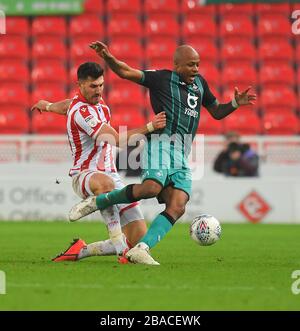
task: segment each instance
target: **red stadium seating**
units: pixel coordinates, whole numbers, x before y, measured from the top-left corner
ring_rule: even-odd
[[[264,129],[266,134],[277,135],[289,135],[298,134],[300,131],[300,125],[299,120],[293,113],[289,112],[288,113],[284,112],[279,113],[277,112],[269,112],[267,113],[266,113],[263,119]]]
[[[163,38],[159,38],[161,39],[150,40],[147,45],[146,48],[146,58],[149,60],[157,59],[161,60],[163,59],[172,62],[172,57],[177,45],[176,41],[173,39]]]
[[[246,108],[242,107],[241,108],[237,110],[229,116],[224,119],[225,132],[230,131],[235,131],[240,133],[241,134],[260,134],[261,132],[261,123],[259,118],[254,111],[249,109],[244,109]]]
[[[44,36],[50,36],[48,35],[54,36],[58,36],[62,38],[65,38],[67,31],[66,19],[64,17],[50,16],[47,16],[43,17],[38,17],[34,18],[32,25],[32,36],[34,37],[43,35]]]
[[[29,81],[29,70],[27,65],[17,60],[5,60],[5,63],[4,61],[0,63],[0,82],[6,82],[4,83],[13,82],[18,82],[22,83],[26,85]]]
[[[224,85],[228,85],[232,83],[238,82],[246,84],[255,84],[257,79],[256,75],[256,71],[253,66],[243,65],[239,62],[235,64],[233,63],[227,64],[229,65],[224,66],[222,73],[222,84]]]
[[[253,4],[248,3],[242,4],[234,3],[223,3],[225,4],[220,4],[218,5],[219,13],[223,16],[229,14],[238,15],[245,14],[251,16],[253,13]]]
[[[266,108],[268,107],[275,106],[279,106],[296,105],[297,103],[297,98],[295,93],[293,89],[288,87],[284,84],[280,85],[276,85],[264,88],[261,92],[260,100],[262,107]]]
[[[83,37],[85,38],[77,38],[71,43],[70,48],[70,59],[72,63],[73,64],[77,66],[81,63],[90,61],[95,62],[99,62],[99,56],[89,47],[89,43],[94,40],[91,38],[87,38]]]
[[[295,73],[293,69],[288,63],[284,62],[279,62],[279,61],[276,63],[272,62],[268,62],[261,66],[259,73],[259,76],[260,84],[264,85],[267,84],[278,83],[280,84],[285,83],[290,85],[294,85],[295,81]]]
[[[108,37],[121,36],[130,36],[141,37],[143,32],[142,29],[142,24],[134,14],[114,14],[110,20],[107,27]]]
[[[254,25],[251,18],[248,17],[250,16],[244,15],[231,15],[233,14],[224,16],[221,22],[220,27],[220,38],[224,38],[232,36],[237,37],[244,37],[253,38],[255,33],[254,29]]]
[[[297,37],[296,39],[298,42],[296,45],[295,59],[298,63],[298,68],[300,64],[300,42]]]
[[[221,134],[223,133],[223,121],[216,120],[205,110],[201,110],[200,119],[200,123],[197,130],[197,133],[204,134],[212,135]]]
[[[143,57],[143,51],[144,51],[141,45],[137,40],[136,38],[132,37],[117,37],[112,39],[109,46],[112,53],[115,57],[120,59],[124,61],[130,59],[138,60],[140,61]]]
[[[35,113],[32,118],[32,132],[38,134],[65,134],[66,132],[66,118],[65,116],[52,113],[42,113],[44,114]]]
[[[188,38],[193,37],[198,38],[200,44],[201,38],[198,37],[208,37],[215,38],[217,34],[217,26],[213,18],[212,18],[208,16],[194,14],[191,14],[187,15],[183,23],[182,28],[182,33],[184,38]]]
[[[29,94],[27,89],[23,84],[17,83],[5,83],[5,85],[1,86],[0,89],[0,98],[1,112],[2,110],[2,106],[8,107],[16,105],[17,106],[23,106],[24,108],[28,106],[29,104]]]
[[[230,37],[232,38],[227,38],[223,42],[221,49],[221,57],[223,61],[230,61],[235,60],[233,61],[242,60],[255,61],[256,59],[256,50],[252,42],[247,39],[249,38],[240,38]]]
[[[199,71],[202,76],[206,79],[210,86],[210,84],[213,84],[215,86],[219,86],[220,84],[220,73],[218,69],[214,64],[207,62],[202,62],[200,61]]]
[[[22,107],[8,107],[10,108],[5,108],[1,109],[0,116],[0,134],[24,134],[28,133],[29,129],[29,118],[26,112]]]
[[[283,14],[289,17],[291,13],[290,10],[290,4],[287,2],[283,3],[257,3],[255,6],[255,10],[257,15],[268,13],[274,14],[275,13]]]
[[[109,105],[111,105],[112,109],[117,106],[138,106],[142,106],[144,103],[144,99],[145,99],[144,95],[139,87],[131,84],[132,85],[128,85],[122,89],[112,89],[109,94]]]
[[[214,5],[204,5],[198,0],[191,0],[187,1],[182,1],[181,4],[181,8],[180,12],[184,13],[185,14],[191,13],[207,15],[211,17],[213,17],[216,13],[216,6]]]
[[[3,35],[0,39],[0,59],[12,60],[13,59],[18,59],[21,61],[26,62],[28,59],[29,53],[29,49],[28,44],[26,38],[24,38],[20,36],[15,36]]]
[[[67,50],[66,46],[64,42],[61,38],[57,37],[49,36],[51,37],[40,37],[33,43],[32,52],[32,60],[45,59],[59,59],[63,61],[67,60]]]
[[[161,13],[160,15],[156,14],[157,15],[152,15],[147,18],[145,25],[145,37],[150,38],[154,36],[158,36],[160,37],[165,36],[172,37],[175,39],[177,39],[179,35],[179,25],[172,15],[166,14],[162,15]]]
[[[31,78],[32,76],[32,81],[34,84],[45,83],[56,83],[60,85],[64,85],[68,83],[67,76],[67,72],[64,66],[62,65],[38,65],[33,68]]]
[[[103,1],[95,0],[85,0],[84,3],[84,12],[90,14],[99,13],[97,14],[103,15],[104,13],[104,6]]]
[[[33,104],[42,99],[51,101],[53,102],[68,98],[67,97],[66,92],[60,87],[55,84],[49,84],[45,83],[47,84],[39,84],[33,92],[32,91],[31,98],[31,104]]]
[[[199,53],[200,57],[200,62],[205,61],[217,62],[218,60],[218,50],[216,46],[215,41],[214,39],[207,37],[209,38],[203,37],[204,38],[194,37],[188,37],[184,39],[184,43],[190,45]]]
[[[293,51],[292,47],[287,38],[277,38],[271,37],[267,39],[265,39],[260,41],[260,44],[258,49],[258,53],[260,61],[273,60],[277,60],[292,61],[293,59]]]
[[[87,15],[83,16],[73,17],[70,23],[70,28],[69,33],[71,38],[88,36],[90,37],[90,41],[102,39],[104,34],[104,28],[102,22],[99,17],[100,16],[92,15]]]
[[[153,0],[149,1],[145,1],[144,10],[146,15],[166,13],[178,14],[179,12],[179,6],[178,1],[170,0]]]
[[[258,21],[258,37],[262,38],[268,36],[280,36],[284,37],[290,35],[291,35],[291,25],[289,21],[288,17],[285,16],[281,14],[265,14],[260,17]]]
[[[107,12],[108,14],[119,13],[133,13],[140,14],[141,10],[141,1],[139,0],[108,0],[107,5]]]
[[[127,126],[127,129],[132,129],[136,128],[141,127],[146,124],[146,119],[141,113],[137,107],[134,107],[123,106],[119,107],[115,107],[113,110],[111,122],[112,127],[114,127],[118,132],[120,126]]]
[[[294,115],[294,110],[296,105],[287,105],[283,106],[269,106],[263,109],[263,114],[272,113],[276,113],[280,114],[285,113],[293,113]]]
[[[149,58],[147,62],[147,68],[150,69],[167,69],[172,70],[173,68],[173,63],[171,58],[167,59],[167,58],[162,59],[158,58]]]
[[[7,35],[12,36],[16,35],[17,36],[21,36],[27,38],[29,34],[29,22],[27,18],[23,17],[14,17],[10,16],[12,17],[6,17],[6,31]]]

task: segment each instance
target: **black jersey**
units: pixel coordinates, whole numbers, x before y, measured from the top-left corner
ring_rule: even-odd
[[[190,135],[192,139],[189,140],[192,141],[196,133],[200,118],[200,114],[201,104],[205,107],[209,106],[216,102],[216,98],[210,90],[206,81],[201,75],[197,75],[193,84],[187,84],[181,80],[180,76],[175,71],[167,70],[144,70],[140,84],[148,88],[150,92],[150,98],[153,109],[156,114],[165,111],[167,118],[167,124],[163,131],[161,132],[171,136],[175,134],[184,139],[184,135]]]

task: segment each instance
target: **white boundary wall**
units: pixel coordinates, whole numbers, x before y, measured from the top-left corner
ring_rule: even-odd
[[[222,137],[211,137],[205,137],[205,156],[204,178],[193,181],[193,192],[185,214],[182,220],[189,221],[201,213],[208,213],[212,214],[222,221],[239,222],[288,223],[300,223],[300,137],[260,137],[256,136],[244,137],[244,141],[249,141],[258,151],[262,159],[261,177],[257,179],[249,179],[227,178],[214,174],[211,170],[212,160],[222,147]],[[71,179],[66,176],[70,163],[70,156],[69,147],[65,136],[50,137],[32,136],[4,136],[0,138],[0,201],[0,220],[66,220],[68,211],[75,202],[79,200],[72,192]],[[151,221],[164,207],[157,204],[155,198],[142,202],[142,208],[146,219]],[[100,219],[100,213],[95,213],[90,219]],[[130,179],[130,182],[139,182],[138,178]],[[56,184],[56,178],[60,180],[60,184]]]

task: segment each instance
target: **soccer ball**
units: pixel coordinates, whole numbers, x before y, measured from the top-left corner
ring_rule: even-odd
[[[190,235],[193,240],[197,243],[202,246],[208,246],[213,244],[219,240],[221,235],[221,226],[218,220],[214,217],[210,215],[202,214],[194,219],[191,224],[190,227]]]

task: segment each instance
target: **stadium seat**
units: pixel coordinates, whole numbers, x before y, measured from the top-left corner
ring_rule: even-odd
[[[259,72],[259,76],[260,84],[262,85],[278,83],[280,84],[285,83],[291,85],[289,86],[293,86],[295,82],[295,73],[293,68],[287,63],[278,61],[277,63],[271,62],[264,63],[260,68]]]
[[[265,108],[262,108],[262,112],[263,114],[272,113],[276,113],[280,114],[283,113],[287,114],[288,113],[294,113],[292,114],[296,113],[294,112],[296,105],[286,105],[284,106],[269,106]]]
[[[44,37],[40,37],[33,43],[32,50],[32,60],[45,59],[59,59],[64,62],[67,58],[67,50],[66,46],[64,42],[61,38],[57,37],[49,36],[51,37],[46,37],[42,36]]]
[[[29,118],[26,111],[21,107],[11,107],[7,108],[1,109],[0,116],[0,134],[25,134],[29,132]]]
[[[141,5],[141,1],[139,0],[108,0],[107,3],[107,12],[108,14],[119,13],[134,13],[139,14],[142,10]]]
[[[139,109],[140,108],[134,107],[123,106],[119,107],[115,107],[112,114],[111,123],[112,127],[113,127],[118,131],[120,126],[127,126],[128,130],[136,128],[141,127],[146,124],[146,119],[141,113]]]
[[[33,133],[40,134],[65,134],[66,132],[66,118],[65,116],[52,113],[46,113],[40,114],[35,112],[32,118],[32,126],[31,128]]]
[[[67,33],[67,27],[66,20],[64,17],[52,16],[45,16],[41,17],[35,17],[32,24],[32,31],[31,33],[32,37],[43,36],[49,36],[49,35],[58,37],[65,38]]]
[[[275,38],[271,37],[267,39],[265,39],[260,41],[258,51],[259,60],[261,61],[272,60],[277,60],[292,61],[293,59],[293,50],[288,38]]]
[[[200,73],[205,79],[209,84],[209,85],[212,84],[215,86],[219,86],[220,84],[220,73],[217,67],[213,64],[209,62],[204,62],[200,61],[199,71]]]
[[[144,54],[143,53],[144,51],[141,45],[141,44],[136,38],[132,37],[114,37],[110,42],[110,50],[115,57],[125,61],[126,58],[126,60],[131,59],[140,60],[142,59]]]
[[[233,63],[228,64],[223,67],[222,74],[222,84],[225,85],[229,85],[230,83],[239,82],[247,84],[255,84],[257,79],[256,71],[253,66],[243,65],[239,62],[235,64]]]
[[[205,61],[217,62],[218,60],[218,51],[217,47],[215,43],[215,39],[209,37],[205,37],[201,38],[194,36],[195,37],[190,37],[184,38],[184,43],[190,45],[199,53],[200,57],[200,62]]]
[[[109,94],[109,106],[110,104],[112,109],[117,106],[122,106],[126,107],[131,105],[134,106],[142,106],[144,103],[144,94],[143,94],[141,89],[137,86],[127,85],[128,86],[122,89],[112,89]]]
[[[235,60],[233,61],[242,60],[255,61],[256,59],[256,50],[252,42],[247,39],[249,38],[242,38],[233,37],[229,38],[226,38],[226,40],[223,40],[221,48],[221,57],[223,61],[230,61]]]
[[[27,65],[17,60],[5,60],[5,63],[4,61],[0,63],[0,82],[6,83],[13,82],[18,82],[22,83],[26,85],[29,83],[29,70]]]
[[[99,56],[89,47],[89,43],[94,40],[92,38],[88,38],[85,37],[81,38],[77,38],[73,40],[70,46],[70,59],[73,65],[78,65],[84,62],[92,61],[94,62],[98,62],[99,60]]]
[[[205,15],[190,14],[188,15],[187,15],[182,25],[182,32],[183,38],[188,38],[193,37],[196,39],[197,37],[200,44],[201,38],[198,37],[207,37],[216,38],[217,32],[217,26],[213,18],[210,17]]]
[[[110,37],[121,36],[134,36],[138,38],[142,36],[143,31],[142,30],[142,24],[134,14],[114,14],[108,23],[107,28],[107,32],[109,39]]]
[[[266,134],[275,135],[292,135],[297,134],[300,132],[299,119],[291,112],[285,113],[287,112],[279,112],[281,113],[275,112],[268,112],[264,115],[263,119],[264,131]]]
[[[297,98],[295,93],[293,89],[287,86],[283,83],[284,84],[280,85],[269,86],[261,90],[261,94],[260,98],[261,106],[265,108],[273,106],[285,106],[288,104],[287,103],[291,105],[296,105],[297,103]]]
[[[167,13],[176,14],[179,12],[179,8],[178,1],[170,0],[153,0],[149,1],[145,1],[144,10],[145,14],[147,15],[156,14]]]
[[[15,83],[5,83],[5,85],[1,86],[0,89],[0,103],[1,107],[7,107],[12,105],[27,107],[29,104],[29,94],[27,88],[23,85],[25,84]]]
[[[253,4],[249,3],[237,4],[239,3],[223,3],[225,4],[220,4],[218,5],[219,13],[222,16],[229,15],[227,14],[238,15],[245,14],[249,16],[252,16],[253,14]]]
[[[180,12],[181,12],[184,14],[188,14],[190,13],[208,15],[206,16],[214,17],[216,13],[216,6],[214,5],[204,5],[198,0],[190,0],[188,1],[182,1],[181,4],[181,8]]]
[[[175,50],[177,46],[177,42],[173,39],[165,38],[159,38],[161,39],[150,40],[147,44],[145,52],[146,52],[146,59],[150,60],[151,61],[154,59],[164,60],[168,60],[172,63],[172,57]]]
[[[161,15],[155,14],[157,15],[153,15],[149,16],[145,23],[145,37],[150,38],[154,36],[158,36],[160,37],[165,36],[172,37],[175,39],[177,39],[179,35],[179,25],[177,21],[173,16],[168,14]]]
[[[261,15],[258,21],[257,32],[258,37],[263,38],[267,36],[283,36],[281,37],[289,36],[291,33],[291,25],[289,21],[288,17],[285,16],[281,14],[263,14],[265,15]]]
[[[245,15],[235,15],[230,14],[223,17],[220,24],[220,36],[221,38],[232,37],[230,36],[237,37],[242,37],[253,38],[255,34],[254,27],[252,20],[249,16]]]
[[[56,83],[60,86],[64,85],[69,82],[68,81],[67,72],[64,66],[62,65],[39,65],[34,67],[31,73],[32,81],[34,84],[45,83]]]
[[[10,17],[6,17],[6,31],[7,35],[12,36],[18,36],[27,38],[29,34],[29,20],[25,17],[18,17],[8,16]]]
[[[100,15],[103,15],[104,13],[104,6],[103,1],[95,0],[85,0],[83,5],[84,7],[84,12],[88,14],[92,14],[96,13]]]
[[[173,68],[173,63],[171,58],[167,59],[167,58],[162,59],[158,58],[151,58],[147,60],[147,69],[167,69],[172,70]]]
[[[103,38],[104,32],[104,28],[102,22],[99,17],[100,16],[94,15],[85,15],[83,16],[79,16],[73,17],[70,23],[69,34],[70,38],[82,37],[89,36],[90,40],[91,41],[96,40],[100,40]]]
[[[273,14],[277,13],[287,15],[285,16],[290,17],[291,12],[290,11],[290,4],[287,2],[283,2],[285,3],[258,3],[255,5],[255,11],[257,15],[265,14],[268,13]]]
[[[21,61],[26,62],[28,59],[29,53],[29,49],[28,44],[26,38],[20,36],[16,36],[2,35],[0,39],[0,59],[4,60],[5,59],[7,60],[18,59]]]
[[[254,134],[260,134],[261,132],[261,123],[259,118],[254,111],[250,109],[246,109],[242,106],[241,108],[237,110],[229,116],[224,119],[224,122],[225,132],[231,131],[235,131],[240,133],[241,134],[249,135]]]
[[[66,92],[60,87],[55,84],[49,84],[45,83],[43,84],[39,84],[34,90],[31,95],[31,104],[33,104],[42,99],[51,101],[52,102],[59,101],[67,98]]]
[[[214,135],[218,135],[223,133],[223,121],[216,120],[205,110],[201,110],[200,118],[200,122],[197,131],[197,133],[202,134]]]

